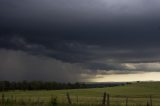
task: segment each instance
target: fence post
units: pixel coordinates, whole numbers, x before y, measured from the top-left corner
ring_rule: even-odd
[[[77,102],[78,105],[78,95],[76,96]]]
[[[66,94],[67,98],[69,104],[72,104],[69,93]]]
[[[149,102],[147,100],[147,106],[149,106]]]
[[[5,102],[5,96],[6,95],[2,94],[2,103],[4,106]]]
[[[126,106],[128,106],[128,97],[126,97]]]
[[[152,96],[150,96],[150,106],[152,106]]]
[[[104,92],[103,96],[102,105],[105,106],[106,100],[106,92]]]
[[[110,96],[111,95],[107,94],[107,106],[110,106]]]

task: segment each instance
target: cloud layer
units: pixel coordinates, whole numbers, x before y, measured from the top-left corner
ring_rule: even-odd
[[[0,71],[1,79],[11,79],[9,80],[18,79],[16,80],[24,79],[37,80],[35,79],[64,81],[67,80],[83,80],[84,77],[93,77],[99,74],[110,74],[117,73],[115,74],[142,72],[159,71],[160,53],[159,43],[160,37],[160,13],[159,15],[160,6],[159,8],[160,0],[133,0],[135,1],[127,0],[80,0],[26,0],[16,0],[12,1],[8,0],[0,0],[0,58]],[[12,73],[14,77],[7,76],[7,73]],[[33,75],[37,77],[32,77]]]

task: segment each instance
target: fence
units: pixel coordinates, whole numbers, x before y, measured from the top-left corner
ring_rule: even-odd
[[[74,101],[73,103],[72,98],[72,96],[67,92],[65,97],[67,102],[66,103],[65,105],[61,103],[60,104],[57,100],[57,97],[55,97],[51,96],[50,101],[46,102],[43,100],[41,100],[38,96],[37,100],[34,100],[34,103],[31,99],[27,101],[28,100],[23,100],[26,98],[19,100],[21,99],[16,99],[16,97],[10,96],[12,97],[8,97],[3,94],[1,95],[0,102],[0,106],[24,106],[22,105],[27,106],[25,105],[30,104],[29,106],[56,106],[61,104],[63,106],[67,105],[68,106],[79,106],[79,105],[81,106],[153,106],[153,98],[152,96],[149,96],[147,100],[142,102],[146,102],[142,104],[136,104],[136,100],[134,105],[133,104],[131,105],[129,101],[130,100],[131,100],[133,99],[126,96],[124,102],[120,104],[114,104],[112,100],[111,102],[111,97],[108,93],[104,92],[101,98],[99,98],[99,104],[94,104],[94,103],[91,105],[90,103],[90,105],[86,103],[81,103],[79,102],[79,98],[80,97],[76,96],[76,102]],[[160,106],[160,104],[155,104],[154,106]]]

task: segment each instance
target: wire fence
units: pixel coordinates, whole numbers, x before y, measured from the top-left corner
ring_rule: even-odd
[[[68,92],[67,91],[66,95],[57,96],[43,97],[44,96],[40,97],[18,96],[19,97],[12,95],[14,96],[10,95],[10,96],[3,94],[0,97],[0,106],[160,106],[160,98],[155,96],[155,97],[150,95],[148,96],[140,96],[130,97],[123,95],[121,95],[113,96],[105,92],[99,97],[92,97],[78,96],[72,95]]]

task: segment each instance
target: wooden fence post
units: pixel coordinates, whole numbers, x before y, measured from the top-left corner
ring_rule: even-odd
[[[126,106],[128,106],[128,97],[126,97]]]
[[[69,93],[66,94],[67,98],[69,104],[72,104]]]
[[[110,96],[111,95],[107,94],[107,106],[110,106]]]
[[[152,106],[152,96],[150,96],[150,106]]]
[[[77,102],[78,105],[78,95],[76,96]]]
[[[2,103],[4,106],[5,102],[5,96],[6,95],[2,94]]]
[[[105,106],[106,100],[106,92],[104,92],[103,96],[102,105]]]
[[[148,100],[147,102],[147,106],[150,106]]]

